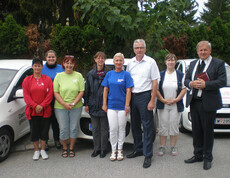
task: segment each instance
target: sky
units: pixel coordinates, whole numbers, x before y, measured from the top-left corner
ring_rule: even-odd
[[[198,11],[195,16],[198,17],[200,17],[200,12],[203,12],[204,4],[205,2],[206,4],[208,0],[195,0],[198,2],[199,6]]]

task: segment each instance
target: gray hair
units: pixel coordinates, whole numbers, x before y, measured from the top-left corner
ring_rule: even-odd
[[[211,50],[211,43],[208,41],[201,41],[197,44],[196,49],[197,51],[199,47],[199,46],[203,44],[207,44],[210,50]]]
[[[144,47],[146,48],[146,44],[144,39],[136,39],[133,44],[133,50],[134,48],[134,44],[137,43],[144,43]]]
[[[113,58],[114,61],[115,57],[121,57],[124,61],[124,55],[121,53],[119,52],[115,54]]]

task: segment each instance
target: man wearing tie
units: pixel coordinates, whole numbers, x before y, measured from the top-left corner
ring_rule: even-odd
[[[192,158],[185,160],[185,163],[189,163],[202,162],[204,159],[203,168],[205,170],[211,169],[211,163],[213,159],[212,153],[214,138],[214,120],[216,115],[216,111],[222,107],[222,103],[219,88],[226,86],[226,77],[225,64],[222,60],[215,58],[211,57],[211,43],[207,41],[201,41],[197,44],[197,48],[196,48],[199,59],[191,62],[188,71],[186,75],[184,84],[188,89],[187,94],[186,107],[190,106],[191,115],[192,121],[192,131],[193,139],[194,155]],[[205,77],[200,78],[201,72]]]

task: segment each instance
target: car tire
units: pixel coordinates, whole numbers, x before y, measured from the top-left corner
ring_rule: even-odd
[[[179,131],[182,133],[188,133],[188,131],[183,125],[183,118],[182,115],[179,123]]]
[[[8,130],[6,129],[1,129],[0,132],[0,162],[1,162],[8,158],[9,155],[11,150],[12,144],[12,136]]]

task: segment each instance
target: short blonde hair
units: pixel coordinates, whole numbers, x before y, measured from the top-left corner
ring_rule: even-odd
[[[124,61],[124,55],[121,53],[119,52],[115,54],[113,58],[114,61],[115,57],[121,57]]]

